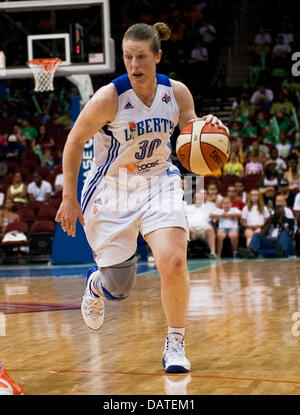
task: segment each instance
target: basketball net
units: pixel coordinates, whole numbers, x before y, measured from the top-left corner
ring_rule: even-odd
[[[27,64],[31,69],[33,73],[35,84],[35,91],[41,92],[48,91],[53,91],[54,89],[53,84],[53,80],[55,72],[57,68],[62,61],[61,59],[57,58],[44,58],[42,59],[33,59],[28,61]]]

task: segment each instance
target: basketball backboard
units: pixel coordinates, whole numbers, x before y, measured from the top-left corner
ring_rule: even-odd
[[[0,71],[0,78],[25,78],[33,76],[31,71],[26,64],[28,60],[38,58],[60,58],[62,62],[55,74],[59,76],[67,76],[79,74],[96,74],[113,72],[115,68],[114,44],[110,34],[110,19],[109,0],[25,0],[19,1],[0,2],[0,14],[1,18],[0,33],[0,51],[4,52],[6,68]]]

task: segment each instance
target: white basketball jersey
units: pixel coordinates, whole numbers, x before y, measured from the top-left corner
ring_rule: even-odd
[[[86,183],[84,199],[88,199],[90,194],[94,192],[103,178],[111,178],[118,184],[119,172],[120,168],[124,168],[130,177],[140,175],[145,177],[158,176],[169,174],[180,174],[179,170],[170,161],[171,147],[170,137],[178,123],[179,115],[179,110],[169,78],[165,75],[157,74],[157,85],[156,94],[151,106],[146,106],[134,92],[127,74],[125,74],[112,81],[116,88],[118,95],[118,109],[115,119],[110,123],[104,126],[94,137],[94,144],[93,177],[89,176]]]

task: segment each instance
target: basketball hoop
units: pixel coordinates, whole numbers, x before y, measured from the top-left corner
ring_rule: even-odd
[[[46,91],[51,91],[54,89],[53,84],[53,80],[55,72],[57,68],[62,61],[61,59],[57,58],[42,58],[38,59],[33,59],[28,61],[27,64],[32,70],[35,82],[35,91],[43,92]]]

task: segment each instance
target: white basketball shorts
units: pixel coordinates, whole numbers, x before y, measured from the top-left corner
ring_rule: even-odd
[[[85,231],[87,239],[93,251],[96,263],[100,267],[111,266],[122,262],[134,255],[137,247],[137,238],[140,232],[143,236],[157,229],[168,227],[180,227],[185,229],[188,239],[189,233],[186,212],[186,204],[183,200],[183,193],[180,176],[174,174],[169,175],[151,178],[151,182],[146,187],[137,185],[127,189],[117,189],[110,180],[102,181],[90,199],[84,210]],[[86,190],[86,186],[83,187],[83,196]]]

